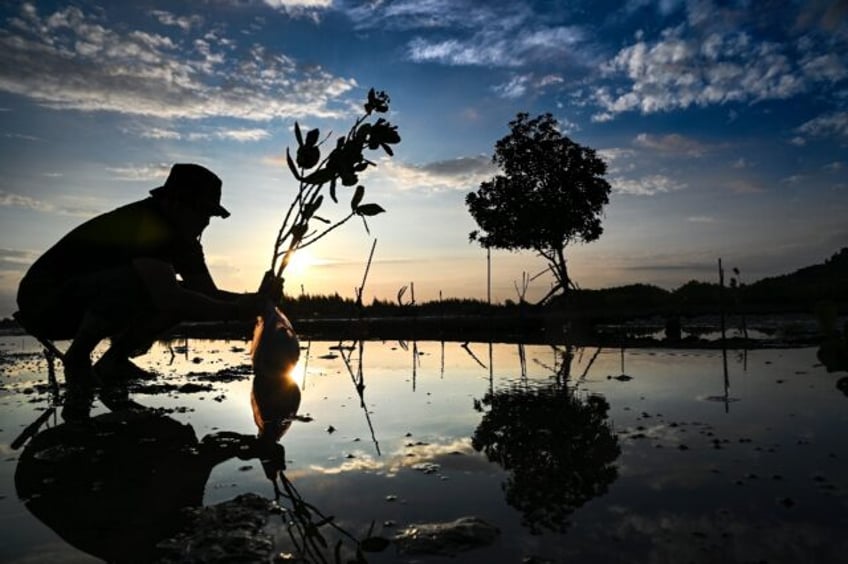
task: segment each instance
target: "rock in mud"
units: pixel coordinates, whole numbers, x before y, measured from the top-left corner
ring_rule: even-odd
[[[460,518],[450,522],[440,523],[412,524],[396,535],[393,540],[401,554],[406,554],[451,556],[458,553],[492,544],[500,533],[498,528],[477,517],[469,516]]]
[[[273,539],[264,529],[270,514],[270,504],[268,500],[260,496],[248,493],[217,505],[187,510],[188,514],[187,523],[181,532],[170,539],[161,542],[158,546],[162,554],[161,563],[254,562],[268,562],[272,555],[274,546]]]

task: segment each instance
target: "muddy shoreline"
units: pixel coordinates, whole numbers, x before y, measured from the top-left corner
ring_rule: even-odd
[[[471,341],[526,344],[570,344],[575,346],[692,348],[701,349],[743,349],[776,348],[820,345],[824,338],[813,315],[797,314],[756,315],[746,319],[747,339],[737,317],[732,317],[726,323],[725,339],[721,338],[720,316],[710,315],[677,318],[679,334],[669,324],[669,318],[658,316],[628,318],[552,315],[518,315],[414,316],[291,319],[302,340],[396,340],[405,341],[428,340],[455,342]],[[241,322],[212,322],[208,323],[182,323],[164,335],[163,339],[195,338],[204,339],[250,339],[254,324]],[[0,327],[0,335],[22,335],[27,333],[13,321],[6,320]]]

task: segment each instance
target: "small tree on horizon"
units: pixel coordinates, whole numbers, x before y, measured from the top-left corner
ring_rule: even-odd
[[[606,165],[593,149],[579,145],[560,133],[557,120],[549,112],[531,119],[527,113],[520,113],[509,124],[511,132],[496,143],[493,161],[503,172],[490,180],[482,182],[478,190],[466,195],[466,204],[479,229],[471,232],[469,238],[485,248],[498,248],[512,251],[533,250],[546,260],[555,279],[553,287],[538,303],[543,303],[560,291],[564,296],[574,284],[568,272],[565,250],[569,244],[595,241],[602,233],[601,218],[604,205],[608,204],[611,187],[603,177],[606,173]]]

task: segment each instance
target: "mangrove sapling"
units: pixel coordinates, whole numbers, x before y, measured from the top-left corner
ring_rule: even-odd
[[[374,151],[381,149],[389,156],[393,156],[391,145],[401,142],[396,127],[381,117],[372,120],[372,115],[388,112],[390,99],[386,93],[372,89],[368,93],[363,113],[355,122],[346,135],[337,137],[334,148],[322,157],[322,146],[328,142],[332,132],[322,139],[319,129],[311,129],[304,136],[297,121],[294,130],[298,146],[294,158],[287,147],[286,160],[291,173],[299,182],[298,192],[284,216],[274,244],[270,269],[278,279],[282,279],[284,271],[296,251],[314,244],[355,216],[359,216],[368,232],[366,219],[386,211],[377,203],[363,203],[365,188],[359,181],[359,175],[376,163],[364,157],[365,150]],[[338,185],[354,190],[350,200],[350,211],[342,218],[334,222],[318,214],[328,193],[333,202],[338,203]]]

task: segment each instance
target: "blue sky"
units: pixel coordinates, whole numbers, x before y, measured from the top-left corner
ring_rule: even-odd
[[[517,112],[554,113],[568,137],[598,150],[608,164],[612,192],[600,241],[568,249],[570,270],[580,287],[594,288],[639,282],[674,288],[691,279],[714,280],[717,257],[751,281],[825,260],[848,240],[848,1],[534,1],[411,0],[358,2],[331,0],[207,0],[178,2],[3,2],[0,18],[0,316],[13,312],[17,283],[29,264],[68,230],[93,215],[140,198],[162,183],[173,162],[199,162],[224,179],[224,204],[234,215],[214,221],[203,237],[208,260],[220,287],[242,291],[256,286],[269,262],[273,238],[296,186],[283,164],[284,147],[294,145],[292,124],[343,132],[352,123],[370,86],[390,93],[393,121],[404,138],[391,160],[382,160],[363,177],[367,197],[389,211],[370,222],[371,236],[354,223],[320,241],[288,274],[288,292],[352,294],[360,282],[373,236],[379,240],[365,296],[393,299],[401,286],[414,282],[417,300],[486,296],[486,253],[467,241],[474,224],[464,205],[465,194],[496,173],[490,162],[493,147]],[[545,267],[532,253],[493,252],[493,299],[515,299],[523,272],[535,274]],[[529,286],[529,299],[543,295],[552,281],[543,275]]]

